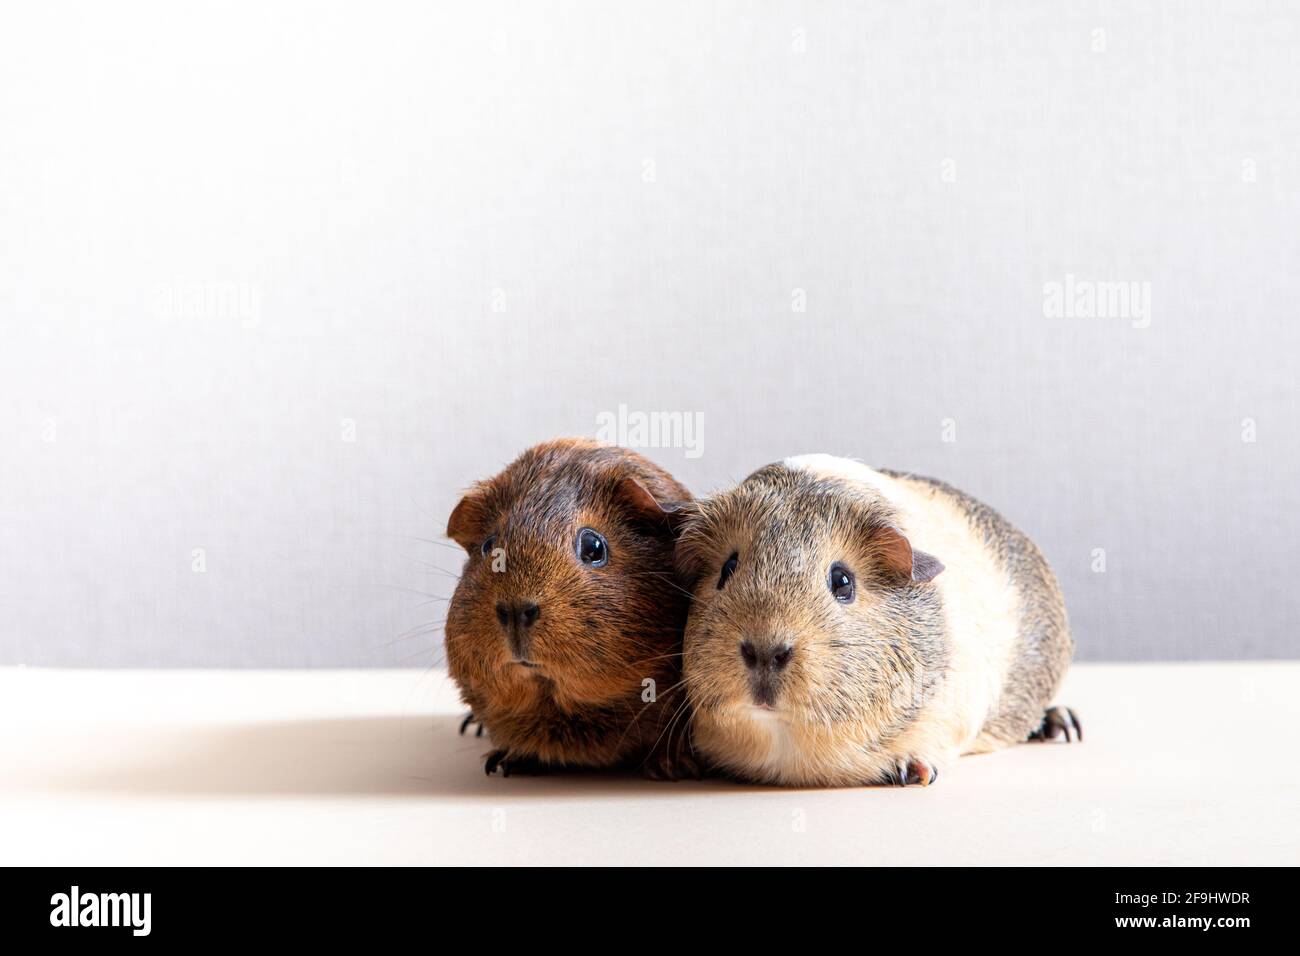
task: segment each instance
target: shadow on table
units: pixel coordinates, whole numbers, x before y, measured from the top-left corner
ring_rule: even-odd
[[[458,734],[460,718],[451,716],[407,717],[385,716],[268,722],[231,726],[185,728],[169,732],[143,731],[128,741],[129,755],[118,761],[105,754],[93,766],[70,770],[47,782],[59,789],[140,794],[202,795],[437,796],[487,796],[507,800],[517,797],[582,797],[681,792],[687,788],[693,796],[712,790],[736,792],[736,784],[721,780],[669,782],[648,781],[632,773],[559,773],[540,776],[486,776],[482,756],[492,749],[488,739]]]

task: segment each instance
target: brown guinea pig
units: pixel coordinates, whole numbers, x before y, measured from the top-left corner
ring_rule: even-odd
[[[445,632],[448,666],[474,719],[498,748],[486,757],[486,772],[542,772],[550,768],[637,767],[654,778],[696,774],[689,748],[685,695],[679,684],[682,632],[690,596],[677,579],[674,561],[675,526],[690,493],[661,468],[635,452],[583,439],[561,439],[540,444],[524,452],[497,477],[477,483],[453,510],[446,533],[469,554],[450,604]]]
[[[855,461],[811,454],[762,467],[738,486],[699,503],[681,531],[678,550],[686,579],[697,583],[684,638],[684,674],[694,709],[693,745],[708,762],[747,779],[787,785],[849,786],[886,782],[929,785],[958,754],[990,751],[1029,739],[1082,738],[1074,711],[1049,706],[1074,651],[1060,589],[1041,551],[994,510],[940,481],[869,468]]]

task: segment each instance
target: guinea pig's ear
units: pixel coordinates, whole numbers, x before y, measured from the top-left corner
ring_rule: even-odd
[[[460,544],[466,551],[472,554],[481,543],[483,527],[486,516],[486,507],[481,491],[473,490],[464,496],[454,509],[449,519],[446,533],[448,537]]]
[[[870,541],[872,549],[878,560],[888,572],[899,580],[924,584],[934,579],[945,567],[935,556],[913,548],[905,535],[897,528],[891,525],[881,525],[872,530]]]
[[[618,483],[617,492],[620,499],[637,515],[652,523],[664,523],[676,535],[681,525],[690,513],[692,503],[688,501],[661,501],[639,480],[633,477],[625,477]]]
[[[707,500],[693,500],[685,510],[685,516],[675,531],[676,543],[674,555],[676,568],[680,578],[692,591],[703,574],[707,572],[717,575],[717,566],[712,564],[715,560],[721,563],[725,558],[719,558],[714,554],[715,548],[710,541],[708,531],[708,520],[706,516]]]

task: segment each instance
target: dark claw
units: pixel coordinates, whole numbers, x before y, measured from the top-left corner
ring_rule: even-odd
[[[908,776],[907,783],[928,786],[934,783],[937,778],[938,772],[929,762],[914,758],[907,765]]]
[[[703,773],[700,765],[696,760],[689,746],[679,747],[675,755],[671,755],[665,750],[658,750],[647,756],[640,766],[641,775],[649,780],[675,782],[685,779],[702,779]]]
[[[505,778],[513,775],[545,775],[556,769],[553,765],[545,764],[533,756],[523,755],[512,755],[508,750],[498,749],[487,755],[484,766],[486,774],[490,776],[499,768]]]
[[[927,761],[917,758],[912,758],[906,761],[898,761],[894,770],[889,776],[888,781],[895,785],[904,787],[912,785],[930,786],[938,779],[938,770]]]
[[[480,723],[477,728],[476,737],[482,737],[484,732],[484,726]]]
[[[1039,728],[1030,734],[1029,740],[1034,741],[1056,740],[1060,735],[1064,737],[1065,742],[1071,742],[1071,730],[1075,731],[1073,741],[1082,742],[1083,738],[1082,727],[1076,713],[1069,707],[1050,707],[1044,713],[1043,720]]]
[[[459,734],[463,736],[465,733],[469,725],[476,720],[472,711],[466,715],[459,728]],[[481,731],[481,724],[480,726],[480,733]]]

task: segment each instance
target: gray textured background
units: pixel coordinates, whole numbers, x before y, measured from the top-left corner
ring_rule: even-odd
[[[996,505],[1040,542],[1063,581],[1083,659],[1168,659],[1296,656],[1300,444],[1295,385],[1300,332],[1300,12],[1285,3],[1018,3],[635,4],[459,4],[438,13],[395,5],[256,4],[194,12],[159,3],[6,9],[0,32],[0,663],[88,665],[417,665],[436,659],[443,605],[460,557],[439,535],[461,488],[546,436],[595,433],[601,412],[666,410],[703,416],[702,447],[648,450],[700,493],[717,488],[780,456],[817,449],[940,476]],[[1066,277],[1150,283],[1150,320],[1045,316],[1043,285]]]

